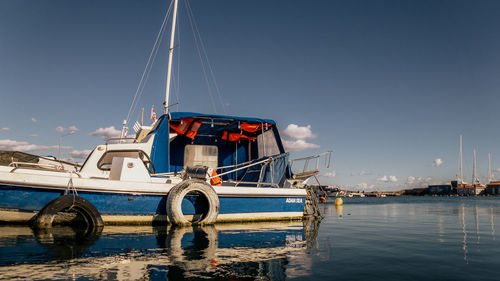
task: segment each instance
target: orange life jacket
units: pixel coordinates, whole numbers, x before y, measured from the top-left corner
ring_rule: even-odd
[[[190,130],[189,131],[186,135],[188,138],[194,139],[194,138],[196,135],[198,130],[202,124],[202,122],[200,121],[194,121],[192,125]]]
[[[222,137],[223,140],[236,141],[240,140],[241,138],[249,140],[254,140],[257,138],[255,137],[250,137],[242,134],[236,133],[229,133],[229,137],[228,138],[228,133],[229,132],[225,131]]]
[[[181,120],[179,124],[180,125],[177,125],[170,123],[170,128],[172,128],[177,134],[182,135],[186,132],[189,126],[194,119],[192,118],[186,118]]]
[[[245,122],[242,122],[240,126],[241,129],[247,132],[255,132],[260,129],[262,124],[249,124]],[[268,123],[265,123],[266,128],[272,125]]]

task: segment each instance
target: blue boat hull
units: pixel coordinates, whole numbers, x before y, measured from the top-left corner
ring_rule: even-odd
[[[154,216],[166,216],[166,207],[167,195],[132,194],[79,191],[78,195],[86,199],[93,204],[102,215]],[[219,196],[220,206],[219,214],[246,214],[247,216],[254,213],[293,213],[304,212],[305,197],[273,196],[274,197],[264,196],[241,197],[233,196]],[[49,202],[63,194],[63,190],[34,187],[26,187],[10,185],[0,185],[0,208],[5,209],[33,212],[39,211]],[[186,196],[182,203],[182,210],[185,215],[190,215],[195,214],[200,202],[195,196]]]

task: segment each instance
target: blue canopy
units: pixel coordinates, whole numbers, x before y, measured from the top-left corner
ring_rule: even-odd
[[[170,114],[171,120],[173,120],[185,118],[196,118],[196,117],[200,118],[204,118],[225,119],[235,121],[242,121],[256,123],[268,123],[274,125],[276,125],[275,121],[274,121],[270,119],[265,119],[249,117],[232,116],[222,115],[206,114],[190,112],[173,112],[171,113]]]
[[[183,169],[184,153],[184,147],[189,144],[208,145],[213,145],[218,147],[219,160],[218,167],[227,166],[254,160],[259,159],[258,146],[257,141],[251,141],[243,139],[241,144],[237,145],[228,139],[223,139],[222,135],[226,132],[242,133],[239,124],[245,122],[251,124],[265,124],[264,129],[253,132],[244,132],[247,136],[254,139],[264,131],[272,131],[278,147],[279,153],[285,153],[275,121],[268,119],[221,115],[207,114],[188,112],[175,112],[162,115],[158,121],[155,127],[149,134],[156,134],[151,153],[151,158],[156,168],[156,172],[177,172]],[[169,137],[170,128],[169,122],[179,122],[188,118],[203,121],[203,123],[197,130],[196,138],[189,138],[184,135],[180,135],[171,141]],[[239,178],[244,174],[244,170],[233,175],[229,175],[225,176]]]

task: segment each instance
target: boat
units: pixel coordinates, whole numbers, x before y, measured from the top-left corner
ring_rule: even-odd
[[[485,186],[481,184],[478,175],[477,171],[476,158],[476,151],[474,148],[473,153],[473,169],[472,180],[472,184],[462,184],[457,186],[457,194],[460,195],[471,196],[475,196],[484,194],[485,190]]]
[[[285,151],[276,122],[270,119],[186,112],[170,112],[168,105],[176,14],[178,0],[173,0],[173,13],[164,114],[149,128],[140,128],[135,138],[125,138],[111,139],[94,148],[81,167],[49,166],[34,162],[13,161],[7,165],[0,166],[0,223],[31,223],[38,228],[49,228],[54,223],[82,222],[92,226],[100,226],[106,224],[162,224],[167,223],[179,225],[195,224],[211,224],[216,222],[241,221],[296,220],[309,216],[320,217],[316,202],[302,180],[294,177],[289,160],[289,154]]]
[[[499,195],[500,193],[500,181],[494,180],[494,177],[492,172],[491,163],[491,155],[489,152],[488,157],[488,184],[486,184],[485,190],[485,194],[488,195]]]

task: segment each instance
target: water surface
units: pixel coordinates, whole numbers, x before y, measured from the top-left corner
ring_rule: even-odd
[[[48,231],[35,231],[28,227],[16,226],[0,226],[0,280],[203,280],[210,279],[233,280],[457,280],[498,280],[500,271],[500,239],[495,227],[500,223],[500,197],[463,198],[455,197],[389,197],[384,198],[346,198],[342,208],[336,208],[331,202],[320,205],[325,217],[321,223],[288,222],[284,223],[222,224],[214,226],[181,228],[142,226],[109,226],[89,232],[85,230],[66,227],[56,227]]]

